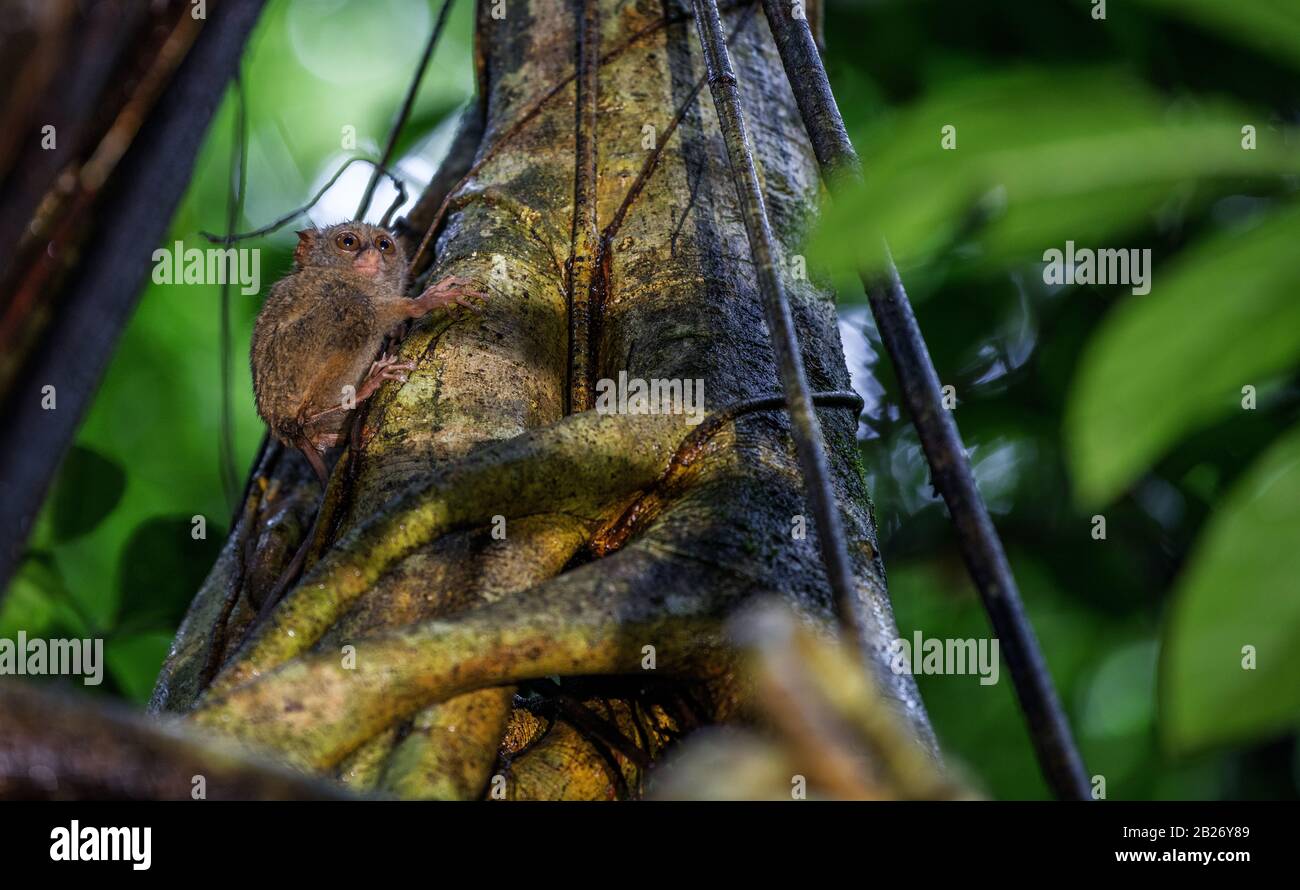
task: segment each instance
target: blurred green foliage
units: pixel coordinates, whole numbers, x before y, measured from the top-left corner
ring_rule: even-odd
[[[1300,647],[1300,598],[1294,595],[1300,568],[1296,545],[1300,527],[1300,429],[1298,425],[1264,454],[1218,506],[1185,571],[1169,622],[1164,653],[1164,729],[1171,743],[1180,749],[1254,738],[1262,733],[1293,729],[1300,710],[1300,659],[1293,657]],[[1253,670],[1240,670],[1245,658],[1257,660]],[[1243,653],[1243,641],[1251,647]]]
[[[1300,248],[1300,144],[1295,97],[1280,89],[1300,61],[1300,6],[1283,2],[1110,4],[1106,20],[1092,19],[1093,3],[975,5],[934,0],[830,5],[831,35],[861,35],[852,51],[828,55],[831,78],[865,167],[865,183],[826,208],[809,256],[835,279],[844,307],[865,302],[855,273],[879,267],[886,238],[918,311],[943,383],[958,392],[956,415],[1091,774],[1104,777],[1107,797],[1296,797],[1299,770],[1294,733],[1300,709],[1300,496],[1295,439],[1300,418]],[[862,430],[894,603],[903,635],[979,637],[990,633],[959,557],[867,311],[845,308],[842,327],[852,368],[871,397]],[[1008,681],[984,688],[975,677],[918,677],[942,744],[996,797],[1045,795]],[[1131,286],[1045,283],[1045,252],[1071,240],[1080,248],[1151,249],[1151,292],[1135,294]],[[1093,539],[1094,515],[1105,516],[1106,539]]]
[[[1300,65],[1300,16],[1292,0],[1251,0],[1241,3],[1225,3],[1220,0],[1138,0],[1168,14],[1182,16],[1232,38],[1239,39],[1281,59]]]
[[[1098,506],[1110,501],[1188,432],[1240,411],[1253,390],[1258,404],[1258,386],[1294,369],[1300,350],[1300,262],[1300,208],[1300,204],[1259,217],[1186,247],[1162,272],[1159,287],[1141,298],[1127,299],[1110,314],[1082,357],[1066,420],[1065,439],[1080,501]]]
[[[859,148],[869,161],[864,186],[840,196],[827,210],[810,258],[839,269],[877,271],[885,267],[880,235],[886,233],[893,256],[902,270],[930,265],[936,253],[962,247],[962,260],[993,270],[1071,239],[1086,247],[1139,229],[1157,208],[1190,195],[1197,184],[1219,179],[1298,172],[1293,133],[1268,133],[1255,150],[1243,151],[1241,127],[1260,116],[1228,103],[1188,102],[1178,106],[1136,77],[1106,69],[1020,69],[964,78],[941,86],[884,124],[869,129]]]
[[[839,284],[846,355],[868,407],[860,432],[899,626],[905,636],[980,638],[990,630],[965,573],[853,273],[882,233],[890,238],[942,379],[958,391],[957,417],[1086,761],[1111,798],[1296,797],[1300,774],[1293,729],[1300,706],[1299,446],[1293,428],[1300,414],[1297,362],[1296,63],[1300,58],[1300,12],[1289,0],[1111,3],[1106,21],[1093,20],[1090,1],[972,4],[963,0],[827,0],[828,70],[869,176],[863,191],[826,210],[835,237],[810,248]],[[210,564],[230,515],[218,474],[218,287],[149,285],[49,501],[0,615],[0,636],[106,634],[111,693],[143,701],[187,600]],[[243,61],[250,134],[246,229],[301,205],[350,154],[377,155],[437,9],[431,0],[271,0]],[[991,795],[1014,798],[1046,796],[1006,671],[993,687],[970,675],[917,678],[944,749]],[[398,150],[413,193],[429,178],[448,138],[451,113],[472,94],[470,3],[458,2]],[[1045,285],[1040,254],[1070,238],[1081,246],[1152,248],[1156,263],[1152,293],[1137,297],[1121,287]],[[234,114],[229,97],[214,122],[169,240],[204,247],[195,233],[224,226]],[[236,473],[243,474],[261,437],[244,356],[258,300],[232,294]],[[357,164],[311,216],[324,224],[352,215],[369,171]],[[260,241],[264,285],[288,269],[293,226]],[[1258,646],[1259,670],[1239,671],[1243,639]],[[1257,387],[1257,410],[1240,409],[1242,384]],[[1257,127],[1258,149],[1241,151],[1242,125]],[[394,193],[382,183],[370,213],[377,219]],[[941,127],[955,125],[957,150],[940,149]],[[1092,516],[1106,516],[1107,540],[1091,538]],[[195,538],[193,516],[206,517],[206,538]]]
[[[221,394],[218,337],[221,293],[218,285],[148,285],[32,536],[30,551],[0,611],[0,636],[11,636],[20,628],[35,636],[105,635],[108,670],[101,691],[146,701],[179,619],[221,546],[233,507],[222,493],[218,457]],[[430,0],[270,0],[242,61],[249,133],[247,198],[241,231],[263,225],[305,202],[350,155],[378,157],[440,5]],[[471,3],[460,2],[453,10],[399,146],[402,172],[413,196],[428,179],[450,135],[449,116],[473,94]],[[288,269],[295,241],[293,224],[275,235],[243,243],[261,250],[261,293],[248,297],[231,290],[234,430],[237,478],[245,475],[265,430],[253,407],[247,352],[253,322],[268,285]],[[235,107],[231,90],[210,127],[187,192],[163,246],[207,247],[197,232],[224,230]],[[325,224],[353,216],[371,168],[356,163],[310,218]],[[369,217],[377,221],[396,193],[385,180],[376,192]],[[205,538],[193,537],[194,516],[205,517]]]

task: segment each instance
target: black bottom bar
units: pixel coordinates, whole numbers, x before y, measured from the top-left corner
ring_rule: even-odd
[[[145,875],[202,876],[205,885],[228,877],[265,882],[281,875],[302,879],[415,873],[467,885],[483,879],[494,886],[514,876],[543,875],[604,884],[618,875],[654,874],[658,883],[722,873],[734,876],[738,866],[782,862],[809,878],[848,871],[864,876],[914,872],[929,885],[934,874],[952,871],[972,878],[1057,877],[1102,869],[1175,875],[1191,870],[1223,877],[1254,866],[1286,867],[1294,856],[1294,805],[1278,803],[825,803],[810,801],[751,804],[654,803],[596,804],[535,804],[500,801],[470,804],[358,803],[231,803],[198,801],[169,803],[13,803],[0,805],[0,834],[6,879],[29,870],[128,880]],[[83,861],[89,829],[136,828],[149,828],[149,869],[134,869],[127,843],[119,861]],[[74,819],[81,843],[78,861],[54,860],[51,853],[66,855]],[[142,860],[141,839],[133,849]]]

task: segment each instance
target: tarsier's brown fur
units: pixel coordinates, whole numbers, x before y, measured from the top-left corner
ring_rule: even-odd
[[[400,244],[386,229],[359,222],[347,222],[321,229],[300,230],[293,270],[271,288],[255,324],[250,357],[257,410],[275,437],[285,444],[299,449],[311,464],[324,488],[328,478],[322,453],[337,444],[350,410],[367,399],[387,380],[403,380],[415,364],[377,355],[385,337],[407,319],[420,317],[435,309],[478,308],[473,301],[487,296],[467,289],[467,280],[448,276],[430,287],[417,299],[405,297],[409,266]],[[259,605],[259,618],[266,616],[301,568],[314,531],[314,524],[270,593]]]
[[[409,266],[400,244],[387,230],[358,221],[300,232],[292,272],[272,286],[256,322],[252,339],[251,362],[257,411],[282,443],[301,449],[324,482],[324,464],[319,455],[337,442],[349,408],[365,400],[387,379],[403,380],[414,365],[376,355],[385,337],[406,319],[420,317],[434,309],[474,308],[469,299],[485,296],[465,290],[467,282],[454,278],[443,279],[414,300],[405,296]]]

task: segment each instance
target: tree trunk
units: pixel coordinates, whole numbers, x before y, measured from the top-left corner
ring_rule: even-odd
[[[834,613],[785,415],[774,411],[746,413],[727,423],[690,426],[685,415],[583,411],[601,380],[701,380],[707,413],[780,391],[754,270],[688,4],[603,0],[515,0],[479,3],[477,36],[481,115],[467,114],[455,177],[444,172],[400,229],[410,250],[430,226],[435,227],[433,274],[472,277],[492,294],[483,316],[416,323],[399,350],[419,366],[405,384],[390,384],[358,413],[356,436],[334,469],[304,576],[263,623],[254,620],[262,598],[310,525],[318,490],[299,456],[266,449],[224,551],[190,609],[159,680],[152,706],[281,754],[288,762],[360,789],[426,797],[603,797],[638,795],[649,767],[675,739],[699,726],[736,719],[744,694],[724,622],[756,598],[773,596],[827,627]],[[763,16],[748,4],[723,9],[754,149],[812,390],[849,389],[831,293],[802,276],[795,255],[819,190],[816,164]],[[890,696],[929,742],[927,722],[911,679],[883,668],[894,629],[850,409],[827,406],[820,413],[864,611],[879,628],[859,635]],[[602,63],[581,72],[583,15]]]

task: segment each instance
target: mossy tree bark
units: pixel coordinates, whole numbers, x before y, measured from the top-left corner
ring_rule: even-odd
[[[335,467],[305,574],[264,623],[254,623],[258,603],[310,524],[317,491],[303,462],[272,448],[260,461],[230,540],[191,609],[160,677],[153,707],[277,753],[291,763],[361,790],[431,797],[605,797],[637,795],[651,765],[676,739],[702,725],[735,719],[745,690],[726,638],[725,620],[757,597],[774,596],[828,627],[834,614],[811,520],[806,538],[794,533],[806,505],[786,418],[779,411],[747,414],[682,450],[691,428],[681,415],[609,414],[584,408],[596,379],[703,380],[706,411],[781,391],[743,226],[688,4],[650,0],[511,0],[479,5],[477,40],[482,106],[467,117],[456,177],[443,174],[405,222],[410,249],[433,227],[432,274],[473,277],[493,295],[482,316],[416,323],[400,348],[419,368],[404,384],[390,384],[359,414],[357,437]],[[795,256],[819,190],[816,164],[763,16],[745,3],[723,9],[767,206],[787,267],[786,282],[813,391],[849,389],[831,293],[799,274]],[[861,600],[877,629],[859,629],[868,658],[883,666],[893,623],[849,409],[820,410]],[[928,741],[927,721],[910,679],[879,670],[893,699]],[[588,56],[601,64],[581,70],[584,17]]]

